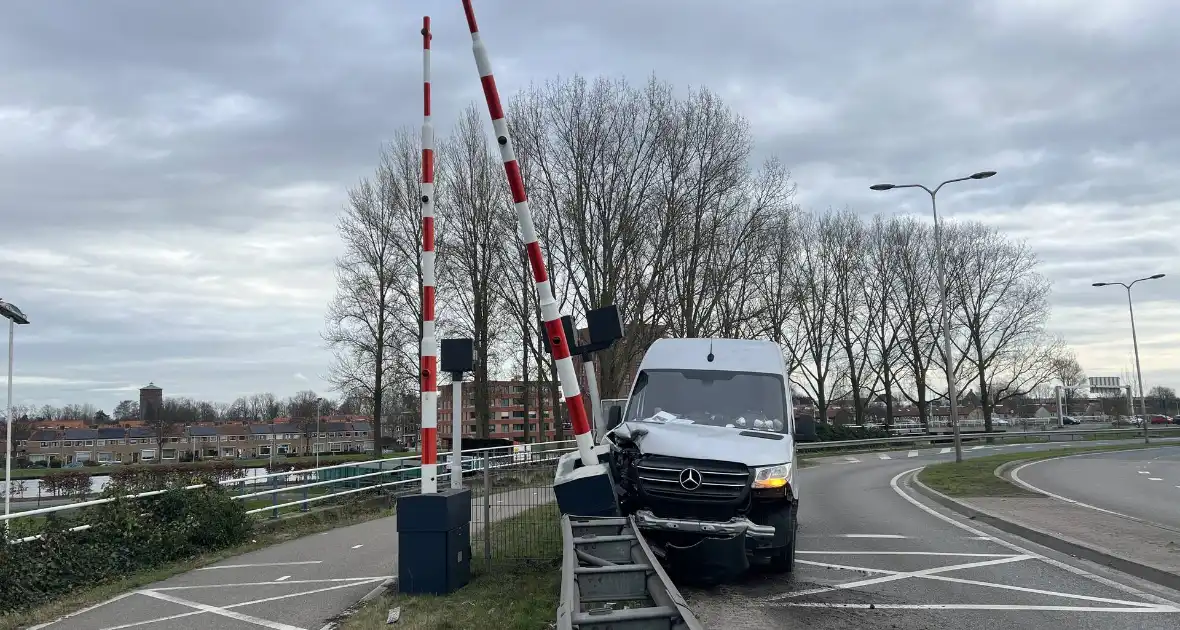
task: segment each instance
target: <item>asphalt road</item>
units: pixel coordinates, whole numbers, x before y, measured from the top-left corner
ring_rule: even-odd
[[[918,467],[953,457],[948,453],[912,455],[912,450],[893,453],[835,457],[800,471],[801,490],[800,537],[796,570],[790,577],[756,572],[740,583],[709,589],[682,589],[692,608],[709,627],[751,629],[807,628],[820,630],[871,627],[910,630],[933,628],[978,629],[1143,630],[1180,628],[1180,594],[1037,546],[946,512],[908,489],[908,481]],[[1017,450],[1037,451],[1063,444],[969,449],[967,457]]]
[[[685,591],[706,622],[719,629],[740,628],[848,628],[867,621],[881,621],[883,628],[978,628],[1147,629],[1180,627],[1180,613],[1172,612],[1180,592],[1156,597],[1135,589],[1125,576],[1115,575],[1110,584],[1044,560],[1051,552],[1007,545],[993,532],[962,529],[928,512],[924,500],[903,498],[905,471],[953,457],[948,447],[828,457],[800,471],[803,494],[799,564],[793,577],[757,575],[740,584],[709,591]],[[396,569],[397,538],[394,519],[388,518],[334,530],[267,548],[152,584],[40,628],[48,630],[121,630],[128,628],[188,630],[237,630],[268,628],[279,630],[318,630],[391,577]],[[551,492],[529,488],[495,495],[491,518],[497,520],[552,499]],[[966,456],[1070,446],[1071,444],[967,446]]]
[[[1092,454],[1032,463],[1014,471],[1018,479],[1041,492],[1081,503],[1086,506],[1109,511],[1159,525],[1180,532],[1180,448],[1166,448],[1138,451]]]

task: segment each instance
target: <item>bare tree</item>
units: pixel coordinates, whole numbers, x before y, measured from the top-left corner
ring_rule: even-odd
[[[1085,373],[1076,356],[1075,352],[1061,343],[1057,354],[1051,357],[1050,366],[1053,381],[1062,386],[1062,396],[1065,409],[1070,409],[1072,402],[1087,391],[1087,382]]]
[[[1045,332],[1049,311],[1048,297],[1050,285],[1037,271],[1038,260],[1025,244],[1008,241],[992,228],[981,224],[956,225],[948,250],[949,290],[953,292],[959,319],[964,330],[963,339],[956,339],[958,349],[975,374],[986,430],[991,431],[992,413],[995,405],[1009,398],[1027,393],[1048,382],[1053,376],[1053,358],[1058,350]]]
[[[903,360],[901,341],[902,318],[895,307],[894,293],[899,290],[898,257],[900,238],[898,221],[885,219],[877,215],[869,229],[866,260],[865,307],[876,312],[869,329],[868,337],[871,358],[884,400],[886,429],[892,428],[897,400],[896,393]]]
[[[316,436],[320,405],[319,396],[313,390],[306,390],[295,393],[288,401],[287,405],[291,421],[298,428],[304,440],[304,453],[309,452],[311,448],[311,440]]]
[[[868,294],[865,289],[869,278],[866,252],[869,241],[868,233],[858,217],[848,210],[826,214],[821,220],[821,229],[829,246],[822,249],[823,255],[827,257],[826,266],[830,267],[832,276],[832,310],[835,339],[844,355],[843,362],[853,404],[855,423],[861,426],[865,420],[865,407],[875,394],[876,374],[872,369],[871,336],[881,312],[869,307]]]
[[[474,401],[477,412],[477,429],[481,437],[487,437],[490,412],[492,369],[499,361],[499,344],[505,337],[506,316],[504,297],[497,287],[506,281],[503,263],[504,235],[511,233],[512,220],[511,201],[503,184],[502,165],[488,151],[488,139],[480,113],[470,105],[463,113],[452,137],[442,143],[440,154],[438,208],[440,217],[439,248],[446,263],[441,269],[442,300],[453,307],[447,309],[450,319],[441,323],[449,330],[473,340],[476,360],[474,375]]]
[[[839,348],[835,334],[835,322],[832,312],[835,302],[835,278],[826,249],[833,246],[833,238],[824,232],[821,220],[813,215],[805,215],[796,225],[803,244],[798,261],[792,271],[791,281],[796,315],[783,339],[784,344],[795,359],[798,368],[794,382],[815,401],[820,420],[827,421],[830,402],[839,397],[839,382],[844,378],[844,367],[840,363]]]
[[[897,283],[891,302],[900,322],[901,370],[894,370],[895,374],[901,374],[911,387],[904,387],[900,390],[906,399],[917,406],[920,422],[925,427],[929,427],[928,388],[927,377],[931,364],[937,337],[934,322],[929,315],[939,298],[931,264],[933,246],[930,229],[915,219],[898,219],[893,240],[895,244]]]
[[[336,262],[337,293],[329,307],[324,338],[335,355],[328,378],[336,389],[346,394],[360,394],[369,404],[373,416],[374,456],[380,456],[383,396],[392,387],[412,387],[418,373],[417,348],[421,333],[420,310],[421,277],[419,255],[420,234],[418,185],[419,173],[417,141],[403,128],[381,155],[381,162],[372,178],[364,178],[349,193],[349,201],[338,220],[338,231],[345,245],[345,252]]]

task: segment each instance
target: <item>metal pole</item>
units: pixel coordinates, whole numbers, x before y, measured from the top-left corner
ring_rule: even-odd
[[[13,392],[14,336],[15,320],[9,320],[8,351],[7,394],[6,427],[6,441],[4,491],[4,513],[6,517],[10,514],[11,475],[11,468],[13,448],[13,434],[12,430],[13,422],[12,404]],[[5,519],[5,536],[7,536],[10,521]]]
[[[1127,286],[1126,289],[1131,322],[1137,377],[1139,390],[1140,404],[1143,415],[1144,444],[1150,443],[1149,434],[1149,419],[1146,408],[1144,390],[1144,386],[1140,363],[1135,323],[1131,293],[1131,286]]]
[[[491,509],[490,505],[491,491],[490,471],[491,463],[491,456],[489,451],[485,451],[483,461],[483,510],[484,520],[482,528],[483,535],[485,566],[490,565],[491,557],[490,525]]]
[[[570,354],[570,340],[566,338],[559,307],[552,290],[543,252],[536,231],[525,188],[486,47],[482,41],[471,0],[461,0],[472,40],[472,50],[496,139],[517,215],[519,234],[527,254],[546,332],[582,464],[587,467],[597,465],[598,461],[577,375]],[[555,417],[559,410],[553,409]]]
[[[1062,408],[1063,392],[1063,387],[1059,385],[1055,387],[1057,413],[1059,428],[1064,426],[1064,412]]]
[[[434,131],[431,114],[430,17],[424,17],[421,33],[423,37],[423,92],[424,118],[421,134],[421,171],[420,188],[422,240],[421,266],[422,280],[422,300],[421,307],[422,321],[420,347],[421,404],[420,441],[421,467],[421,494],[437,493],[437,369],[438,349],[435,337],[435,236]]]
[[[451,473],[450,488],[455,489],[462,489],[462,439],[461,435],[462,409],[462,374],[452,374],[452,447],[450,467]]]
[[[936,204],[937,188],[930,192],[935,230],[935,245],[938,252],[938,287],[941,299],[941,312],[944,356],[946,364],[946,376],[950,409],[950,423],[952,428],[956,462],[962,462],[962,449],[961,438],[957,414],[957,388],[952,351],[951,330],[946,277],[945,254],[942,241],[942,232]]]
[[[587,354],[583,356],[583,365],[587,383],[587,387],[590,398],[591,412],[593,427],[596,432],[595,439],[601,439],[605,428],[602,416],[600,393],[597,381],[596,374],[595,363],[592,355]]]
[[[316,414],[316,434],[313,443],[313,448],[315,451],[315,465],[317,469],[320,467],[320,455],[321,447],[320,443],[321,435],[321,416],[317,407]],[[317,479],[318,477],[318,471],[317,473]]]

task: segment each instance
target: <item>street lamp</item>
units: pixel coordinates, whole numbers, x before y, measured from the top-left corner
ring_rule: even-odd
[[[0,299],[0,316],[9,320],[8,352],[7,392],[5,459],[4,495],[4,515],[9,517],[10,511],[11,479],[11,467],[13,455],[13,433],[12,429],[14,421],[12,408],[13,392],[14,342],[14,333],[15,325],[26,325],[30,322],[23,312],[16,306]],[[5,536],[8,532],[9,521],[5,519]]]
[[[1166,274],[1160,273],[1154,275],[1137,279],[1128,284],[1121,282],[1098,282],[1091,285],[1095,287],[1113,286],[1115,285],[1124,287],[1126,291],[1131,323],[1137,377],[1139,388],[1140,403],[1143,415],[1144,442],[1149,444],[1149,425],[1145,402],[1144,385],[1141,371],[1131,292],[1132,287],[1139,282],[1164,278]]]
[[[971,180],[982,180],[996,175],[996,171],[981,171],[968,176],[944,181],[932,189],[920,184],[911,184],[897,185],[886,183],[871,185],[870,190],[883,191],[902,188],[919,188],[928,193],[931,199],[935,231],[935,244],[938,251],[938,287],[941,298],[941,313],[947,385],[956,462],[962,462],[962,447],[957,412],[957,385],[954,373],[954,363],[952,359],[952,346],[946,275],[945,253],[942,244],[941,223],[938,216],[936,198],[938,191],[947,184]]]

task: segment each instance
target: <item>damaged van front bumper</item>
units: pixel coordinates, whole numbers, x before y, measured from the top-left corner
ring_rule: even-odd
[[[650,510],[640,509],[634,514],[637,524],[641,529],[707,536],[728,537],[747,537],[759,539],[773,539],[776,531],[774,526],[757,524],[744,517],[736,517],[726,521],[717,522],[689,519],[657,517]]]

